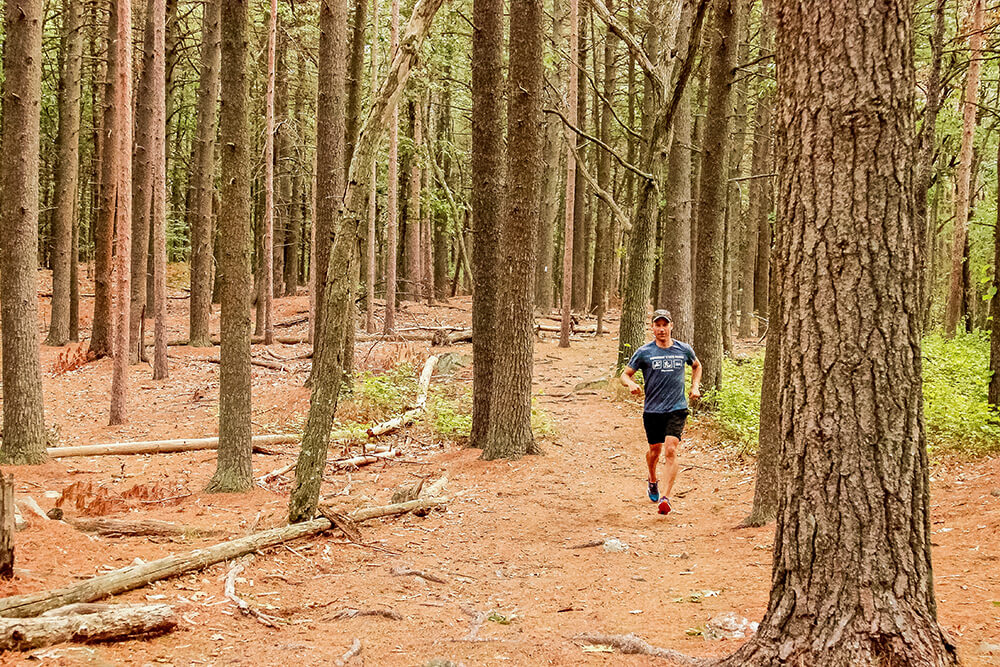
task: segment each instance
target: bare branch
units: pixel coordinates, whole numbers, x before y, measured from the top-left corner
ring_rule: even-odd
[[[594,143],[609,153],[621,166],[646,180],[653,181],[653,176],[644,172],[624,159],[615,150],[599,139],[587,133],[570,123],[568,119],[557,109],[547,108],[543,112],[557,115],[563,122],[566,127],[578,135]]]
[[[577,162],[576,166],[584,178],[592,188],[595,195],[606,203],[616,218],[621,224],[626,231],[631,231],[631,222],[614,199],[612,195],[602,188],[586,167],[577,150],[575,143],[572,139],[569,128],[564,128],[564,135],[569,148]]]
[[[617,35],[627,46],[629,51],[648,77],[661,88],[665,88],[667,82],[663,81],[659,73],[642,46],[640,41],[624,26],[611,13],[601,0],[589,0],[591,7],[607,25],[609,29]]]

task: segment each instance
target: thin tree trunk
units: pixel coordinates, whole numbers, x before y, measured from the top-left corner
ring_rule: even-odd
[[[375,96],[375,103],[362,128],[347,177],[343,211],[330,257],[329,276],[350,276],[350,264],[355,258],[357,232],[364,216],[369,189],[365,179],[370,172],[378,143],[392,122],[392,117],[419,49],[442,0],[418,0],[384,82]],[[339,345],[324,345],[314,361],[319,368],[311,388],[310,407],[296,470],[295,484],[291,493],[289,508],[290,521],[297,522],[311,519],[316,509],[330,435],[330,424],[335,412],[341,384],[344,347]],[[341,340],[343,324],[348,312],[348,298],[351,291],[345,279],[327,281],[324,302],[326,308],[325,319],[332,331],[330,340]]]
[[[731,143],[727,177],[727,194],[725,214],[725,248],[723,266],[723,346],[726,356],[733,356],[733,334],[738,324],[737,309],[739,305],[740,250],[746,224],[743,213],[740,181],[733,180],[741,177],[746,136],[748,83],[747,76],[741,76],[732,89],[734,111],[730,133]],[[737,44],[737,64],[747,60],[749,52],[746,17],[743,17],[736,34]]]
[[[730,153],[729,111],[731,107],[731,90],[738,50],[736,42],[740,31],[743,0],[722,0],[714,5],[712,37],[709,49],[709,75],[705,139],[702,148],[702,166],[698,223],[697,260],[697,281],[694,293],[694,347],[703,366],[702,386],[706,389],[718,389],[722,380],[723,328],[729,325],[723,318],[723,262],[728,165]]]
[[[213,200],[215,165],[216,117],[219,94],[221,61],[220,40],[221,33],[219,0],[205,2],[202,29],[201,73],[198,91],[197,123],[190,193],[191,207],[191,288],[189,345],[197,347],[210,347],[210,320],[213,291],[214,240],[213,213]]]
[[[408,203],[404,241],[405,287],[403,292],[409,300],[418,301],[420,297],[421,256],[420,247],[421,188],[422,174],[419,155],[423,141],[422,113],[419,105],[411,100],[408,105],[408,110],[412,123],[412,139],[413,151],[410,161]]]
[[[448,224],[449,216],[444,211],[438,210],[434,216],[433,225],[433,283],[435,299],[444,300],[448,297],[447,283],[448,279],[448,249],[449,243]],[[445,179],[449,178],[452,170],[450,158],[444,148],[444,142],[451,137],[451,87],[447,87],[442,92],[436,135],[435,149],[438,154],[435,158],[435,165],[440,161],[444,163],[442,169]],[[459,225],[461,221],[457,215],[454,224]],[[446,65],[445,71],[446,75],[450,72],[450,66]]]
[[[300,267],[299,258],[300,246],[306,245],[302,242],[303,212],[302,200],[303,192],[302,168],[295,168],[291,178],[291,194],[289,216],[289,226],[286,236],[284,269],[285,296],[294,296],[300,283]],[[297,58],[297,79],[296,94],[293,112],[294,122],[300,133],[298,140],[301,144],[304,137],[304,107],[306,94],[305,71],[305,61],[300,51]]]
[[[966,85],[962,103],[963,125],[957,177],[951,260],[950,284],[945,322],[945,335],[954,337],[963,309],[965,281],[962,276],[968,261],[966,248],[971,207],[971,186],[973,175],[973,151],[974,133],[977,122],[978,98],[985,6],[985,0],[970,0],[969,13],[969,65],[966,77]]]
[[[743,273],[745,284],[753,284],[752,295],[745,287],[741,309],[745,313],[740,336],[751,335],[750,318],[750,306],[757,317],[766,317],[769,311],[771,234],[770,214],[772,209],[773,180],[768,175],[773,167],[771,128],[772,122],[771,109],[773,96],[770,86],[762,86],[755,113],[755,127],[751,174],[753,178],[749,184],[749,209],[747,219],[749,243],[748,254],[754,256],[752,277],[749,273],[751,261],[747,258]],[[760,40],[762,56],[773,52],[773,32],[770,28],[771,17],[765,16],[762,20]],[[759,71],[763,74],[765,66],[762,62]],[[778,325],[769,319],[769,324]]]
[[[610,278],[611,258],[613,251],[613,242],[611,236],[611,225],[612,213],[607,203],[602,202],[596,205],[596,219],[594,249],[594,262],[591,303],[597,318],[597,332],[599,336],[604,330],[604,317],[607,304]],[[610,105],[616,94],[616,54],[618,41],[613,32],[608,30],[605,39],[603,59],[603,98],[600,109],[600,139],[610,145],[612,141],[611,130],[612,113]],[[597,161],[598,183],[602,190],[611,191],[611,156],[608,151],[602,150],[598,154]],[[613,10],[609,3],[609,10]]]
[[[0,163],[0,218],[4,225],[4,237],[0,247],[0,316],[2,320],[3,438],[0,447],[0,461],[7,464],[36,464],[46,460],[46,435],[38,344],[37,283],[39,133],[41,110],[41,60],[43,9],[42,0],[23,0],[5,3],[3,108],[0,142],[4,158]]]
[[[166,173],[167,163],[165,47],[166,17],[166,0],[150,0],[150,12],[152,16],[153,44],[152,76],[154,84],[153,126],[155,130],[155,150],[152,154],[153,169],[152,186],[151,220],[153,275],[153,309],[155,313],[153,379],[159,380],[168,378],[166,317],[167,319],[166,296]]]
[[[285,273],[284,260],[289,233],[289,221],[292,199],[293,140],[291,134],[291,121],[288,111],[289,72],[287,65],[288,37],[286,30],[278,30],[276,49],[275,116],[275,161],[276,183],[275,214],[273,252],[273,293],[275,298],[283,296],[286,291],[284,283]]]
[[[397,296],[398,196],[399,179],[398,172],[398,108],[392,110],[392,121],[389,130],[389,144],[387,184],[388,193],[387,210],[388,214],[386,240],[385,261],[386,265],[385,276],[386,285],[385,289],[386,301],[383,329],[387,335],[393,332],[395,325],[395,316]],[[390,61],[395,60],[399,42],[399,0],[391,0],[391,42]]]
[[[45,345],[64,346],[70,339],[70,306],[72,277],[71,262],[74,228],[77,224],[78,200],[79,145],[81,106],[83,36],[82,25],[83,4],[75,0],[63,0],[62,51],[62,66],[59,85],[59,127],[56,141],[55,192],[53,219],[54,247],[50,325]]]
[[[565,204],[574,208],[572,240],[573,255],[572,264],[572,309],[582,313],[587,307],[586,278],[587,274],[587,252],[586,233],[588,204],[586,196],[586,184],[581,169],[576,169],[574,173],[575,181],[573,199]],[[570,67],[578,69],[576,94],[577,98],[576,104],[577,118],[573,125],[585,130],[587,123],[587,93],[588,79],[586,75],[588,48],[586,37],[586,11],[578,11],[576,31],[577,39],[577,57],[571,59]],[[576,137],[577,161],[585,161],[588,143],[581,137]]]
[[[261,250],[262,268],[262,282],[261,296],[264,306],[264,345],[271,345],[274,341],[274,216],[275,209],[274,190],[274,135],[275,95],[277,24],[277,0],[271,0],[270,6],[268,36],[267,77],[265,108],[264,191],[263,243]]]
[[[783,326],[780,359],[780,487],[769,605],[757,633],[722,665],[809,665],[819,667],[850,665],[942,666],[959,664],[954,646],[938,624],[931,563],[930,501],[921,380],[918,226],[913,215],[914,90],[912,15],[910,3],[890,0],[876,5],[855,0],[838,0],[819,4],[784,4],[776,16],[778,163],[777,253]],[[863,75],[855,67],[866,62]]]
[[[372,333],[376,332],[375,315],[376,262],[377,210],[377,162],[373,161],[371,166],[368,216],[367,221],[366,247],[367,257],[366,292],[366,333]],[[373,28],[371,42],[370,82],[372,91],[377,90],[378,72],[378,44],[379,0],[372,0],[373,14]]]
[[[220,115],[221,181],[219,220],[221,291],[221,322],[219,432],[219,444],[216,470],[207,488],[208,492],[234,492],[248,490],[252,484],[251,453],[251,369],[250,359],[251,253],[250,167],[249,96],[250,82],[247,60],[249,34],[248,3],[244,0],[226,0],[221,7],[221,111]]]
[[[566,152],[566,183],[564,201],[563,252],[562,271],[561,324],[559,348],[569,348],[572,311],[572,302],[574,275],[574,245],[576,178],[576,163],[575,152],[571,146],[567,145]],[[569,0],[569,61],[567,83],[564,105],[567,110],[567,117],[570,124],[578,126],[578,69],[576,65],[579,57],[579,13],[578,0]]]
[[[990,328],[990,365],[991,377],[988,387],[988,403],[996,410],[1000,410],[1000,207],[998,207],[996,226],[994,230],[994,257],[992,286],[993,290],[990,306],[991,323]],[[1000,170],[1000,145],[998,145],[997,165]],[[1000,193],[1000,183],[998,183],[998,193]]]
[[[112,90],[112,105],[116,108],[109,134],[109,151],[118,153],[113,180],[109,185],[114,198],[115,256],[115,302],[114,357],[111,392],[110,425],[124,424],[128,419],[127,401],[128,395],[127,383],[130,352],[130,317],[132,190],[132,78],[131,67],[121,66],[130,62],[132,31],[131,0],[115,0],[112,4],[116,17],[117,39],[115,45],[117,63]]]

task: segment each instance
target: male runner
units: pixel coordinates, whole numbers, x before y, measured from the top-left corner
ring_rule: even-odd
[[[659,514],[668,514],[671,510],[669,497],[677,474],[676,450],[681,438],[688,413],[688,405],[685,393],[685,365],[692,365],[692,384],[690,394],[692,399],[700,398],[701,365],[690,345],[672,339],[672,318],[669,310],[655,310],[652,316],[653,341],[636,350],[619,379],[636,396],[644,391],[632,378],[636,371],[642,370],[645,387],[643,421],[649,446],[646,456],[648,471],[648,495],[651,501],[658,504]],[[658,487],[657,464],[662,450],[665,461],[665,485],[662,496]]]

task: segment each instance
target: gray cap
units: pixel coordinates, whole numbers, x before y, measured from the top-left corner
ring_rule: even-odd
[[[672,318],[671,314],[668,310],[664,309],[659,309],[654,311],[651,318],[651,322],[654,322],[659,319],[665,319],[668,323],[672,322]]]

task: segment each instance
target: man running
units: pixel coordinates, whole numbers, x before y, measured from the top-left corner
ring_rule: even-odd
[[[690,394],[692,399],[700,398],[701,365],[690,345],[672,339],[672,318],[669,310],[655,310],[652,316],[653,341],[641,347],[635,352],[622,373],[620,382],[637,396],[644,391],[632,378],[637,371],[642,370],[645,387],[643,421],[649,446],[646,456],[648,471],[648,496],[652,502],[657,503],[659,514],[668,514],[671,510],[669,497],[677,474],[676,450],[681,438],[688,413],[688,405],[685,393],[685,365],[692,365],[692,384]],[[657,464],[662,451],[665,461],[665,485],[661,496],[658,485]]]

